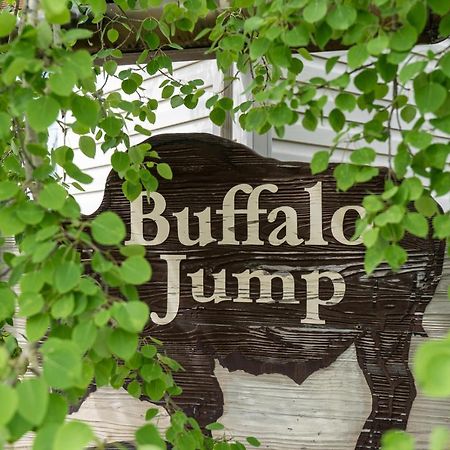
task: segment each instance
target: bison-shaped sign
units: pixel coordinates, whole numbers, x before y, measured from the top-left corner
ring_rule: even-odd
[[[149,304],[152,313],[144,334],[162,339],[169,355],[181,363],[185,370],[174,377],[184,391],[175,402],[204,426],[220,418],[223,413],[223,394],[214,373],[214,359],[231,371],[241,370],[254,375],[273,373],[283,374],[300,384],[312,373],[333,363],[350,345],[355,344],[359,364],[372,394],[372,410],[357,441],[357,450],[378,449],[382,432],[390,428],[405,428],[416,391],[408,363],[410,341],[413,333],[422,333],[422,316],[438,284],[443,262],[443,244],[431,238],[421,240],[408,234],[402,242],[409,254],[408,263],[396,274],[383,265],[368,277],[363,269],[364,249],[360,239],[352,240],[356,218],[365,214],[360,202],[367,192],[378,193],[383,189],[385,171],[368,183],[353,188],[345,193],[337,191],[331,168],[320,176],[312,176],[308,164],[285,162],[264,158],[240,144],[205,134],[171,134],[152,138],[148,141],[173,171],[173,181],[162,181],[157,192],[148,197],[144,194],[130,204],[121,192],[122,181],[114,171],[109,175],[102,204],[96,214],[108,210],[118,213],[129,229],[125,244],[138,243],[146,245],[146,254],[153,267],[153,280],[140,288],[140,297]]]

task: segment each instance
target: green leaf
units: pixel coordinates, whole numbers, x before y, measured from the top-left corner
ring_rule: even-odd
[[[62,41],[62,42],[68,44],[70,46],[77,42],[77,41],[82,40],[88,39],[92,37],[93,33],[91,30],[89,30],[81,28],[75,28],[67,30],[64,34],[63,32]]]
[[[134,333],[130,333],[125,331],[121,329],[114,329],[108,336],[107,340],[107,344],[110,351],[118,357],[126,361],[132,357],[136,351],[138,343],[138,336]]]
[[[138,301],[131,301],[133,302],[119,303],[113,312],[113,317],[117,320],[118,326],[126,331],[133,333],[141,333],[147,322],[149,313],[149,308],[145,303]]]
[[[124,152],[117,151],[112,155],[111,159],[111,163],[115,171],[120,172],[124,171],[129,168],[130,164],[130,160],[128,154]]]
[[[167,446],[163,439],[162,440],[161,435],[155,425],[151,424],[146,424],[138,429],[135,434],[136,440],[140,447],[150,446],[154,446],[155,450],[158,449],[165,450]]]
[[[309,30],[303,25],[301,24],[296,26],[288,31],[283,35],[283,39],[286,44],[292,47],[303,47],[308,45],[309,41]],[[261,38],[264,39],[266,38]]]
[[[214,422],[209,424],[204,427],[208,430],[212,431],[215,430],[224,430],[224,428],[225,428],[223,424],[216,422]]]
[[[450,134],[450,115],[447,115],[447,116],[431,119],[430,122],[434,127],[448,134]]]
[[[127,283],[138,285],[143,284],[150,280],[152,274],[151,267],[147,260],[141,256],[131,256],[125,260],[122,264],[120,268],[120,274],[123,280]]]
[[[428,0],[427,3],[431,8],[433,12],[441,16],[445,15],[450,9],[450,2],[447,0]]]
[[[260,447],[261,444],[257,438],[250,436],[251,437],[247,437],[246,439],[249,444],[254,447]]]
[[[363,239],[364,245],[368,248],[372,247],[376,242],[378,239],[380,229],[378,228],[370,228],[364,232]]]
[[[366,61],[369,56],[369,53],[365,44],[357,44],[350,48],[348,52],[347,57],[348,65],[350,69],[355,69],[359,67]]]
[[[27,319],[26,326],[26,333],[27,337],[30,342],[35,342],[41,339],[46,333],[50,324],[50,319],[48,314],[43,313],[41,314],[37,314],[32,316]]]
[[[358,149],[351,152],[350,159],[353,163],[361,165],[368,164],[372,163],[375,160],[376,156],[376,151],[369,147],[364,147],[359,149]]]
[[[408,24],[405,24],[393,34],[391,36],[390,43],[390,47],[394,50],[400,52],[408,51],[416,44],[418,36],[417,30],[412,26]]]
[[[75,450],[84,450],[88,445],[94,439],[94,435],[90,427],[86,423],[74,420],[72,420],[63,424],[56,433],[53,447],[54,449]]]
[[[175,95],[170,99],[170,103],[172,107],[172,108],[176,108],[184,104],[184,100],[182,96],[178,95]]]
[[[355,8],[349,5],[343,5],[341,4],[336,6],[333,10],[328,13],[325,19],[332,29],[337,30],[347,30],[356,20],[357,14]]]
[[[440,108],[444,103],[446,99],[447,95],[447,90],[441,85],[434,82],[429,82],[429,83],[415,87],[414,91],[415,95],[415,100],[418,108],[423,114],[429,112],[434,112]]]
[[[59,299],[52,305],[51,312],[52,317],[56,319],[64,319],[68,317],[73,311],[75,306],[74,298],[75,297],[71,294],[63,296]]]
[[[0,383],[0,402],[2,406],[0,409],[0,425],[6,425],[12,418],[15,414],[17,410],[19,401],[17,391],[10,386],[4,383]]]
[[[104,245],[117,245],[121,243],[125,237],[126,233],[125,225],[118,215],[110,211],[106,211],[97,216],[93,221],[91,225],[92,229],[92,235],[97,242]]]
[[[439,63],[443,72],[445,73],[447,77],[450,77],[450,53],[445,53],[441,59],[440,59]]]
[[[400,246],[396,244],[392,244],[385,249],[385,259],[390,265],[393,269],[399,269],[407,260],[408,256],[406,251]]]
[[[29,123],[32,128],[38,132],[47,130],[47,128],[55,122],[58,116],[59,111],[60,107],[57,101],[51,97],[45,96],[33,100],[29,102],[27,110],[27,116]]]
[[[54,449],[53,444],[56,433],[59,428],[59,423],[48,423],[38,430],[34,439],[32,450],[45,450]]]
[[[54,210],[58,211],[63,207],[66,200],[67,195],[67,191],[60,185],[56,183],[52,183],[45,185],[39,195],[38,201],[41,206],[45,208]]]
[[[4,112],[0,112],[0,138],[2,139],[6,138],[10,135],[11,121],[11,116]]]
[[[241,51],[243,47],[245,42],[245,38],[244,36],[239,34],[234,34],[236,35],[227,35],[221,40],[219,44],[222,49],[237,53]]]
[[[219,107],[215,107],[210,113],[209,115],[210,119],[215,125],[220,126],[225,122],[226,117],[226,113],[223,109]]]
[[[69,96],[72,92],[75,85],[77,81],[77,77],[72,71],[67,68],[63,68],[61,72],[52,73],[49,78],[48,83],[53,93],[57,95],[65,97]]]
[[[73,73],[77,74],[78,78],[82,80],[92,77],[93,73],[93,62],[92,57],[87,50],[80,50],[73,52],[69,52],[66,56],[66,63],[71,69]],[[50,0],[48,1],[54,1]]]
[[[450,16],[448,13],[446,16],[442,17],[439,23],[438,32],[439,30],[439,35],[443,37],[448,37],[450,34]]]
[[[414,212],[408,212],[404,219],[403,224],[406,230],[410,233],[414,235],[425,239],[428,235],[429,226],[427,220],[422,214]]]
[[[450,342],[448,337],[445,339],[433,340],[429,340],[421,344],[415,354],[414,369],[415,379],[419,387],[424,394],[431,397],[448,397],[450,394]]]
[[[107,4],[106,0],[89,0],[89,4],[93,13],[94,13],[96,21],[100,20],[102,17],[106,12],[107,8]]]
[[[377,84],[377,71],[374,69],[366,69],[358,74],[355,78],[354,82],[356,87],[361,91],[365,93],[368,93],[374,90]]]
[[[310,131],[315,131],[317,127],[318,123],[318,119],[316,115],[310,110],[312,109],[308,109],[305,113],[302,122],[302,126],[306,129]]]
[[[0,210],[0,229],[4,236],[11,236],[22,232],[25,228],[25,224],[20,220],[16,214],[16,208],[12,207],[7,207],[3,206]]]
[[[157,354],[157,350],[156,346],[149,344],[147,344],[141,348],[142,355],[146,358],[152,359]]]
[[[19,191],[20,189],[17,183],[18,182],[9,181],[8,180],[0,182],[0,201],[8,200],[15,196]]]
[[[393,224],[400,223],[405,215],[405,211],[404,207],[396,204],[394,204],[385,211],[380,214],[375,218],[374,223],[378,226],[382,227],[388,224]]]
[[[412,177],[405,179],[402,184],[407,190],[408,194],[408,199],[411,200],[416,200],[420,197],[422,193],[424,188],[422,183],[420,179],[416,177]]]
[[[60,293],[64,293],[68,292],[73,289],[79,284],[81,276],[81,265],[77,263],[70,261],[65,261],[61,263],[55,268],[54,277],[54,288]]]
[[[345,124],[345,120],[346,120],[345,116],[339,109],[335,108],[330,112],[329,117],[329,122],[332,128],[335,132],[338,132],[342,130]]]
[[[137,380],[133,380],[127,387],[127,391],[134,397],[139,399],[142,393],[140,384]]]
[[[110,28],[107,32],[107,37],[110,42],[113,43],[117,41],[119,37],[119,32],[114,28]]]
[[[30,423],[37,426],[41,424],[46,414],[49,398],[48,386],[42,378],[29,378],[24,380],[18,385],[17,390],[19,400],[18,405],[18,411],[21,416]]]
[[[90,158],[94,158],[96,153],[96,144],[94,140],[94,139],[89,136],[81,136],[79,140],[79,145],[80,149],[83,153],[85,155]]]
[[[416,108],[412,105],[406,105],[401,111],[401,117],[405,122],[409,123],[415,118],[416,112]]]
[[[378,36],[372,39],[368,42],[367,47],[368,52],[372,55],[379,55],[388,47],[389,43],[389,38],[385,35],[378,35]]]
[[[356,105],[356,99],[354,95],[347,93],[341,93],[336,97],[335,102],[336,106],[342,110],[351,112],[355,109]]]
[[[350,164],[339,164],[334,170],[333,174],[337,182],[337,186],[341,191],[346,191],[352,186],[353,186],[356,180],[356,174],[359,168]]]
[[[54,388],[59,389],[68,389],[78,384],[80,380],[82,371],[81,353],[79,348],[74,342],[57,338],[51,337],[42,345],[42,351],[44,358],[43,369],[44,373],[44,377],[48,384]]]
[[[157,408],[151,408],[146,411],[145,419],[146,421],[150,421],[154,418],[159,414],[159,409]]]
[[[45,13],[46,18],[50,23],[57,24],[64,24],[70,21],[70,15],[69,11],[67,7],[67,0],[61,0],[56,2],[53,0],[40,0]]]
[[[72,111],[76,119],[82,124],[89,128],[94,127],[97,123],[100,107],[96,101],[85,96],[73,95],[71,103]]]
[[[444,450],[448,449],[450,442],[450,432],[445,426],[434,427],[431,433],[430,440],[430,447],[429,445],[430,450]]]
[[[49,398],[46,417],[44,419],[44,424],[59,424],[63,423],[68,413],[68,406],[67,402],[62,394],[56,393],[50,393]]]
[[[10,289],[6,287],[0,287],[0,299],[1,297],[0,306],[0,321],[10,318],[14,313],[16,300],[16,296],[14,292]]]
[[[74,327],[72,337],[73,341],[74,341],[83,353],[92,347],[95,341],[97,334],[97,329],[93,321],[81,321]]]
[[[0,14],[0,37],[4,37],[9,36],[14,29],[15,29],[17,21],[17,17],[14,15],[6,11],[2,11]]]
[[[170,166],[166,163],[158,163],[157,166],[157,171],[160,176],[165,179],[170,180],[173,178],[173,174]]]
[[[399,75],[399,80],[404,84],[408,81],[415,77],[415,76],[423,71],[427,64],[427,62],[425,61],[417,61],[406,65],[401,68]]]
[[[325,17],[327,10],[327,0],[311,0],[308,4],[303,11],[303,18],[306,22],[313,23],[317,22]]]
[[[438,208],[435,200],[433,199],[429,196],[425,194],[426,195],[423,195],[414,202],[414,205],[417,211],[426,217],[431,217],[437,213],[438,212]]]
[[[384,259],[384,248],[378,244],[380,242],[378,239],[377,244],[367,249],[365,254],[364,263],[364,268],[367,274],[371,274],[376,268]]]
[[[29,200],[28,202],[20,204],[20,208],[17,211],[17,215],[24,223],[28,224],[35,225],[41,222],[45,214],[43,209],[37,204]]]
[[[261,108],[255,108],[251,110],[245,117],[245,129],[249,131],[259,130],[264,124],[267,117],[266,110]]]
[[[259,37],[251,41],[249,51],[250,49],[250,56],[252,60],[255,60],[265,55],[269,48],[271,43],[270,40],[264,37]],[[288,43],[288,45],[292,45],[290,44]]]
[[[314,153],[311,163],[311,171],[313,175],[320,173],[324,171],[328,168],[330,153],[327,151],[319,151]]]
[[[145,383],[145,390],[146,394],[150,397],[150,399],[156,402],[157,401],[161,400],[161,399],[164,395],[166,390],[166,386],[164,382],[161,378],[159,378]]]
[[[434,237],[438,238],[439,239],[445,239],[450,237],[450,216],[448,212],[447,214],[437,215],[433,218]]]
[[[18,301],[20,309],[20,316],[24,317],[28,317],[40,313],[44,305],[44,300],[41,294],[34,292],[22,292],[19,296]]]
[[[397,430],[390,430],[383,434],[381,442],[381,450],[414,450],[415,444],[414,438],[410,435],[403,431]]]
[[[116,117],[111,116],[102,120],[99,125],[109,136],[114,137],[118,136],[122,130],[122,126],[123,126],[122,120]]]

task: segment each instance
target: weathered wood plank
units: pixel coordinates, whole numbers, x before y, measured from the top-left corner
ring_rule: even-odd
[[[120,180],[113,175],[109,178],[101,211],[108,209],[120,214],[129,228],[128,240],[146,243],[147,256],[154,266],[154,279],[139,292],[159,317],[160,324],[150,323],[145,332],[160,338],[165,342],[167,351],[184,365],[187,371],[176,378],[185,391],[178,403],[203,424],[219,419],[224,423],[228,433],[236,436],[257,435],[265,449],[280,450],[304,449],[325,450],[378,449],[380,432],[393,426],[404,427],[412,405],[410,427],[423,443],[430,423],[446,423],[450,402],[437,402],[419,396],[413,404],[414,392],[409,366],[411,362],[410,341],[414,348],[423,338],[411,336],[425,328],[432,338],[442,336],[450,322],[450,305],[444,298],[449,277],[448,271],[436,290],[442,263],[442,245],[431,239],[421,241],[407,236],[404,242],[411,259],[399,273],[393,274],[383,267],[368,279],[362,268],[363,246],[350,244],[345,236],[350,236],[355,214],[342,223],[344,237],[337,238],[337,225],[331,225],[337,209],[359,204],[365,191],[359,188],[346,194],[337,193],[331,173],[312,178],[307,164],[283,163],[259,157],[238,144],[207,136],[159,136],[151,141],[165,162],[171,163],[177,182],[161,184],[159,192],[165,201],[164,219],[170,228],[164,239],[153,247],[150,241],[161,235],[148,216],[162,197],[153,196],[153,204],[136,203],[134,212],[120,191]],[[126,398],[120,391],[102,390],[91,395],[74,416],[90,420],[107,440],[132,439],[132,426],[141,423],[148,403]],[[315,323],[304,323],[308,313],[308,301],[335,297],[337,289],[331,278],[311,298],[304,275],[317,270],[338,274],[346,282],[346,292],[339,301],[321,301]],[[296,216],[297,241],[269,245],[274,228],[283,224],[282,219],[265,220],[271,210],[290,205]],[[198,224],[187,226],[186,244],[181,245],[175,217],[188,206],[191,217],[209,207],[212,217],[205,221],[202,236],[211,235],[203,245],[190,245],[188,240],[197,238]],[[245,269],[283,274],[272,284],[241,285],[239,279]],[[257,219],[249,220],[250,194],[262,184],[277,186],[277,191],[267,188],[254,209]],[[167,264],[180,256],[181,274],[169,288]],[[311,202],[307,192],[321,180],[321,197]],[[382,190],[382,176],[365,186],[373,192]],[[212,282],[221,269],[229,272],[221,287]],[[226,196],[238,183],[245,192],[231,198]],[[169,301],[176,289],[180,292],[180,305]],[[284,280],[292,274],[294,282],[291,292]],[[206,298],[214,293],[221,301],[210,301]],[[194,275],[200,270],[205,270],[203,279]],[[222,227],[222,221],[233,217],[233,221]],[[304,244],[315,235],[315,245]],[[255,220],[259,222],[259,233],[254,232]],[[321,209],[320,218],[311,219]],[[263,286],[271,288],[263,294]]]

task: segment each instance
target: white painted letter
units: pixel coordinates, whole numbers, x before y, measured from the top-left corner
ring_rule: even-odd
[[[213,273],[212,275],[214,279],[214,287],[212,295],[208,297],[205,296],[204,291],[204,279],[205,275],[204,273],[204,269],[200,269],[194,273],[189,273],[186,275],[192,279],[192,295],[195,301],[201,303],[205,303],[213,301],[216,303],[219,303],[223,301],[230,301],[233,299],[226,295],[226,272],[224,268],[219,273]]]
[[[328,245],[328,242],[323,239],[322,205],[322,182],[318,182],[310,188],[305,188],[305,191],[309,193],[310,199],[310,238],[305,243],[305,245]]]
[[[286,242],[291,246],[296,246],[302,244],[304,240],[298,237],[297,231],[298,227],[297,213],[292,207],[282,206],[271,211],[268,216],[268,222],[275,222],[277,219],[278,213],[283,213],[285,217],[284,222],[275,228],[270,234],[268,239],[270,244],[276,246],[280,245]],[[284,236],[279,237],[279,233],[284,229]]]
[[[187,246],[192,246],[197,244],[201,247],[206,245],[215,241],[211,234],[211,211],[210,207],[205,208],[202,212],[192,214],[198,218],[199,228],[199,237],[194,240],[191,239],[189,233],[189,208],[185,207],[182,211],[174,213],[173,214],[177,219],[178,238],[181,244]]]
[[[225,195],[223,201],[222,210],[217,210],[215,213],[223,215],[223,231],[222,240],[217,243],[220,245],[239,245],[239,243],[235,237],[235,213],[247,214],[247,210],[235,210],[235,197],[237,192],[241,191],[248,194],[252,192],[253,188],[248,184],[240,184],[231,188]]]
[[[160,259],[167,261],[167,309],[165,317],[160,317],[156,312],[152,312],[150,316],[151,320],[156,324],[161,325],[165,325],[174,320],[179,310],[180,298],[180,265],[181,261],[186,259],[186,255],[160,255]]]
[[[275,301],[272,297],[272,280],[275,278],[279,278],[282,282],[282,288],[283,296],[281,302],[284,303],[298,303],[295,299],[295,283],[292,274],[287,272],[278,272],[271,274],[263,270],[250,271],[248,269],[240,273],[232,275],[238,280],[238,296],[233,302],[251,303],[253,301],[250,297],[250,279],[255,278],[259,279],[260,289],[260,294],[256,301],[258,303],[274,303]]]
[[[334,237],[337,241],[343,244],[351,246],[352,245],[358,245],[363,243],[362,237],[360,237],[355,240],[348,240],[344,234],[344,221],[346,212],[350,210],[355,210],[360,216],[362,219],[365,215],[365,210],[362,206],[354,205],[352,206],[344,206],[338,209],[333,215],[331,223],[331,230]]]
[[[149,201],[153,199],[154,207],[150,213],[144,214],[143,211],[143,200],[146,195],[143,191],[139,197],[130,204],[130,239],[125,241],[125,245],[129,244],[152,245],[158,245],[163,243],[168,237],[170,230],[170,226],[168,220],[161,215],[166,210],[166,202],[164,197],[158,192],[151,192],[149,195]],[[153,220],[157,227],[157,235],[151,240],[146,240],[143,235],[144,225],[144,219]]]
[[[262,191],[266,190],[270,192],[274,193],[278,191],[278,187],[273,184],[264,184],[255,188],[251,193],[248,199],[247,208],[247,228],[248,232],[246,241],[242,242],[243,245],[264,245],[264,242],[260,239],[259,232],[259,215],[267,213],[267,209],[259,209],[259,197]]]
[[[300,321],[302,323],[317,324],[325,324],[325,320],[320,319],[319,312],[319,305],[325,305],[329,306],[337,304],[344,298],[346,287],[344,278],[338,272],[326,271],[320,274],[317,270],[301,276],[306,282],[307,299],[306,308],[306,317]],[[319,282],[320,278],[327,278],[332,281],[334,291],[332,297],[328,300],[321,300],[319,296]]]

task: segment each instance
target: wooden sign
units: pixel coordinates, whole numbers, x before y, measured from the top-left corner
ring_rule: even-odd
[[[118,213],[129,228],[125,244],[143,244],[153,268],[153,280],[140,288],[140,296],[151,308],[150,320],[144,333],[162,339],[169,355],[181,363],[186,370],[174,377],[184,391],[175,402],[203,425],[219,420],[224,410],[224,395],[214,373],[214,359],[230,371],[243,371],[251,375],[282,374],[300,385],[314,372],[331,365],[350,345],[355,344],[358,362],[372,395],[372,409],[357,441],[356,450],[379,449],[381,432],[394,427],[405,429],[416,391],[408,363],[410,342],[413,333],[422,333],[422,315],[434,293],[442,270],[444,247],[440,241],[406,236],[403,243],[409,254],[409,262],[396,274],[382,265],[369,278],[363,269],[364,247],[360,239],[351,241],[356,219],[364,214],[361,204],[364,194],[382,192],[385,172],[370,182],[344,193],[337,191],[331,168],[320,176],[312,176],[308,164],[282,162],[261,157],[242,145],[206,134],[173,134],[154,137],[149,140],[163,161],[171,165],[174,181],[162,181],[157,192],[142,195],[130,204],[121,192],[122,181],[113,171],[109,176],[102,205],[95,214],[108,210]]]

